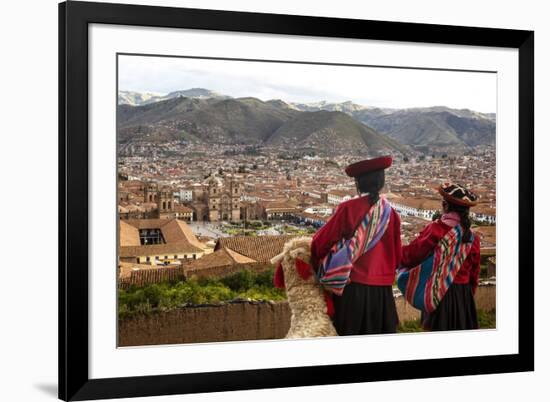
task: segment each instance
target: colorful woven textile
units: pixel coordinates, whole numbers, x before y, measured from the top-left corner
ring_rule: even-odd
[[[398,268],[397,283],[398,287],[407,301],[413,306],[418,309],[429,313],[435,310],[451,285],[456,275],[470,251],[473,241],[473,234],[470,242],[461,242],[463,230],[459,223],[452,229],[440,240],[433,253],[417,266],[412,268]]]
[[[391,212],[391,206],[384,198],[380,198],[370,209],[350,239],[343,239],[333,246],[330,251],[321,262],[317,274],[320,283],[329,291],[337,295],[341,295],[346,284],[349,283],[352,266],[355,261],[377,244],[385,232],[389,223]]]

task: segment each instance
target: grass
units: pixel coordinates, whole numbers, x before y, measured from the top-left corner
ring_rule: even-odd
[[[401,322],[398,327],[397,330],[398,334],[399,333],[424,332],[420,324],[420,320],[408,320],[410,321]]]
[[[481,329],[492,329],[496,328],[496,310],[494,309],[490,311],[488,311],[478,310],[478,322]]]
[[[233,236],[257,236],[259,231],[267,230],[274,226],[270,223],[263,223],[260,221],[252,221],[247,224],[246,230],[243,223],[230,222],[222,226],[221,230],[226,234]],[[277,228],[277,231],[281,234],[290,235],[305,236],[310,235],[316,232],[316,228],[309,226],[301,227],[297,227],[285,224]]]
[[[297,227],[286,224],[282,226],[280,230],[285,234],[301,236],[306,236],[312,234],[316,232],[316,229],[312,227],[308,226],[304,227]]]
[[[478,323],[480,329],[492,329],[496,328],[496,310],[486,311],[478,309],[477,313],[478,315]],[[398,333],[424,332],[419,319],[416,320],[411,320],[400,323],[397,329]]]
[[[487,278],[487,263],[485,259],[485,262],[480,263],[480,270],[479,277],[482,278]]]
[[[184,282],[171,283],[167,282],[149,285],[144,287],[131,287],[126,290],[120,289],[118,294],[119,310],[119,317],[123,318],[136,315],[167,311],[189,304],[218,304],[238,299],[265,300],[286,300],[285,290],[274,288],[272,283],[273,269],[271,269],[260,273],[244,270],[220,279],[200,279],[193,277]]]

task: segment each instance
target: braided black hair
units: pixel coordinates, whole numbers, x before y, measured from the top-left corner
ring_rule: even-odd
[[[462,238],[462,242],[471,242],[471,230],[470,228],[472,223],[469,214],[469,207],[459,205],[451,203],[447,203],[449,213],[450,212],[455,212],[459,214],[460,218],[460,223],[464,231]]]
[[[385,182],[385,171],[382,169],[378,170],[364,174],[356,178],[356,182],[357,188],[360,193],[368,193],[370,202],[372,204],[376,203],[379,199],[379,193],[384,186]]]

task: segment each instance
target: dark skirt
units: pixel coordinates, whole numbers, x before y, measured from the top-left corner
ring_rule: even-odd
[[[475,302],[470,284],[452,284],[443,298],[443,299],[435,311],[429,314],[423,312],[421,318],[424,329],[434,331],[462,330],[475,329],[479,328]]]
[[[395,333],[398,325],[398,317],[392,290],[392,286],[378,286],[366,285],[352,282],[345,286],[342,296],[333,296],[335,312],[333,319],[334,326],[339,335],[350,335]]]

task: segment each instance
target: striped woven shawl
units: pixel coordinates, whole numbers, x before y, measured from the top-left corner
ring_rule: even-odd
[[[350,276],[353,263],[377,244],[385,232],[389,223],[391,212],[391,206],[384,198],[380,198],[369,210],[355,231],[353,236],[349,239],[342,239],[332,247],[329,253],[323,258],[317,271],[319,281],[327,291],[331,292],[337,295],[341,295],[346,284],[350,282]]]
[[[459,223],[440,240],[433,253],[417,266],[410,268],[398,268],[397,285],[407,301],[416,308],[429,313],[435,310],[452,284],[456,275],[470,251],[473,243],[473,233],[469,242],[462,242],[463,229]]]

